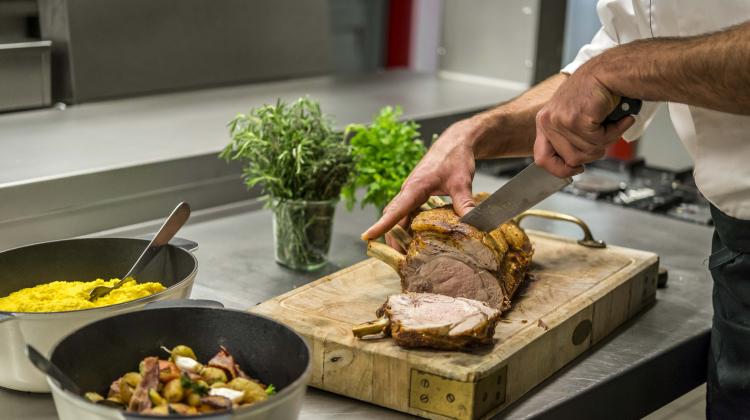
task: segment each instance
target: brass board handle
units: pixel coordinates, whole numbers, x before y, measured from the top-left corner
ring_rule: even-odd
[[[390,325],[390,321],[388,317],[383,317],[376,320],[354,326],[352,329],[354,336],[358,338],[362,338],[369,335],[379,334],[384,332],[386,328]]]
[[[576,224],[582,229],[584,236],[583,238],[577,241],[580,245],[593,248],[605,248],[607,244],[603,241],[594,239],[590,229],[584,221],[577,217],[562,213],[552,211],[537,209],[530,209],[520,214],[513,219],[518,226],[522,220],[528,216],[532,216],[555,220],[570,222]]]

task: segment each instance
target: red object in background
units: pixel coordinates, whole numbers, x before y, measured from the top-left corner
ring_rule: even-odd
[[[628,142],[621,138],[616,142],[607,148],[606,157],[621,160],[630,160],[635,158],[635,142]]]
[[[409,61],[411,38],[411,25],[413,5],[413,0],[390,0],[388,9],[386,59],[385,65],[387,68],[400,67],[405,67],[409,65]]]

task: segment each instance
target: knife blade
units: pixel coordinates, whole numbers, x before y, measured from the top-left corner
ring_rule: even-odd
[[[562,178],[556,177],[534,163],[532,163],[502,186],[477,206],[462,217],[460,221],[474,226],[485,232],[489,232],[521,213],[529,209],[572,182],[572,177]],[[621,97],[615,110],[607,116],[603,123],[608,124],[615,122],[629,115],[635,115],[640,111],[642,104],[641,100]]]
[[[544,169],[532,163],[501,187],[494,193],[462,217],[460,221],[474,226],[485,232],[490,232],[517,215],[532,207],[572,182],[572,178],[559,178],[551,174]]]

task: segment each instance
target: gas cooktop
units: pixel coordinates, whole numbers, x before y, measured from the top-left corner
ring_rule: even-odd
[[[649,166],[642,158],[628,161],[604,159],[585,166],[587,170],[581,175],[574,177],[574,182],[562,191],[591,200],[604,201],[616,205],[654,213],[664,214],[669,217],[703,225],[712,225],[709,204],[698,190],[693,179],[692,168],[677,171]],[[498,176],[509,177],[514,175],[531,163],[530,159],[508,159],[478,162],[477,171]]]

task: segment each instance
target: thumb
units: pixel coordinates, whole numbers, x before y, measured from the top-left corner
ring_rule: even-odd
[[[636,119],[632,116],[628,116],[614,123],[605,126],[606,133],[607,137],[618,139],[631,127],[635,124]]]
[[[460,218],[462,217],[476,206],[473,198],[471,182],[460,183],[450,190],[448,191],[451,197],[454,210]]]

